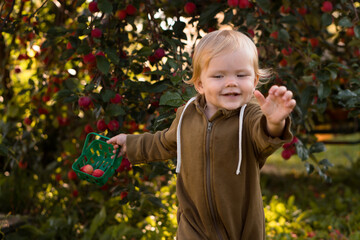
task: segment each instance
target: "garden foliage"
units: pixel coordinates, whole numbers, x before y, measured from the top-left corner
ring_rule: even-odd
[[[274,69],[274,75],[269,84],[262,87],[265,92],[272,84],[286,85],[293,93],[298,105],[293,113],[293,129],[296,139],[284,149],[284,159],[296,153],[304,163],[308,173],[315,171],[328,181],[327,169],[331,166],[331,159],[317,159],[314,154],[325,150],[324,143],[318,142],[313,132],[321,126],[333,125],[337,121],[346,121],[351,131],[353,122],[358,120],[360,97],[360,45],[359,2],[342,0],[325,1],[215,0],[208,1],[196,0],[187,2],[182,0],[100,0],[96,1],[74,0],[5,0],[0,3],[0,167],[3,173],[0,177],[0,212],[29,215],[38,228],[26,227],[22,231],[46,238],[118,239],[119,235],[131,239],[156,239],[173,237],[176,230],[176,200],[173,180],[175,159],[145,166],[132,166],[125,160],[111,180],[101,188],[79,180],[71,169],[71,165],[81,153],[86,134],[93,131],[110,137],[121,132],[132,133],[160,130],[168,127],[175,115],[176,110],[195,94],[194,89],[183,82],[191,77],[192,50],[197,41],[208,32],[225,27],[232,27],[248,35],[257,44],[261,66]],[[289,199],[289,208],[294,207]]]

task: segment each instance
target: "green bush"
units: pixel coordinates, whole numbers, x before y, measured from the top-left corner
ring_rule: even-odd
[[[174,160],[142,166],[125,166],[124,170],[115,174],[106,185],[100,188],[75,178],[70,166],[81,153],[86,133],[94,131],[110,137],[120,132],[139,133],[164,129],[169,126],[177,108],[195,94],[194,89],[182,82],[191,77],[192,47],[205,33],[224,27],[233,27],[253,38],[258,47],[261,65],[274,69],[274,77],[269,85],[263,86],[261,90],[266,91],[271,84],[283,84],[294,92],[297,106],[293,114],[293,131],[298,140],[293,146],[309,173],[315,171],[326,180],[330,179],[327,174],[332,159],[317,159],[317,153],[325,150],[324,144],[318,142],[313,132],[321,127],[346,121],[350,131],[354,130],[350,125],[359,120],[359,84],[360,28],[358,15],[360,3],[342,0],[331,1],[332,6],[323,7],[324,1],[274,1],[264,0],[240,1],[241,5],[229,6],[230,1],[212,0],[208,2],[194,0],[192,5],[181,0],[139,1],[99,0],[95,3],[83,0],[33,1],[7,0],[0,3],[0,167],[2,171],[0,178],[0,212],[30,216],[30,223],[11,235],[15,238],[52,239],[84,238],[117,239],[122,235],[127,239],[153,239],[173,237],[176,231],[176,202],[174,182]],[[275,233],[287,235],[292,227],[281,227],[285,230]],[[287,218],[294,220],[300,216],[288,213]],[[291,207],[291,200],[285,200],[285,206]],[[276,198],[265,198],[275,204]],[[275,217],[277,222],[284,218]]]

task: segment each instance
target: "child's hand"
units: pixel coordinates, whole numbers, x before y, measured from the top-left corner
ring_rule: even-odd
[[[296,102],[293,98],[292,100],[293,94],[291,91],[287,90],[285,86],[280,86],[273,85],[270,89],[266,98],[257,90],[254,92],[254,96],[256,97],[258,101],[262,111],[266,117],[268,126],[268,130],[271,132],[272,129],[277,127],[282,128],[279,126],[284,126],[285,122],[284,121],[289,115],[292,111],[296,105]],[[278,135],[276,131],[271,135]],[[278,129],[273,129],[276,130]]]
[[[114,150],[113,153],[115,154],[118,148],[121,146],[120,154],[118,155],[122,156],[126,154],[126,144],[127,134],[120,134],[118,135],[117,135],[108,140],[107,143],[112,144],[114,146]],[[112,156],[113,159],[116,156]]]

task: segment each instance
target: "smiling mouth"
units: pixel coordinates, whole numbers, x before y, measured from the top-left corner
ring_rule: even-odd
[[[227,93],[222,95],[227,96],[238,96],[242,94],[237,93]]]

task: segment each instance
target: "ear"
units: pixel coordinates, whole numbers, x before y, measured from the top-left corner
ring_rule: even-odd
[[[256,74],[254,81],[254,87],[256,87],[259,81],[259,77],[261,76],[257,75]]]
[[[204,94],[203,85],[200,79],[196,80],[198,81],[195,81],[194,86],[196,90],[199,94]]]

